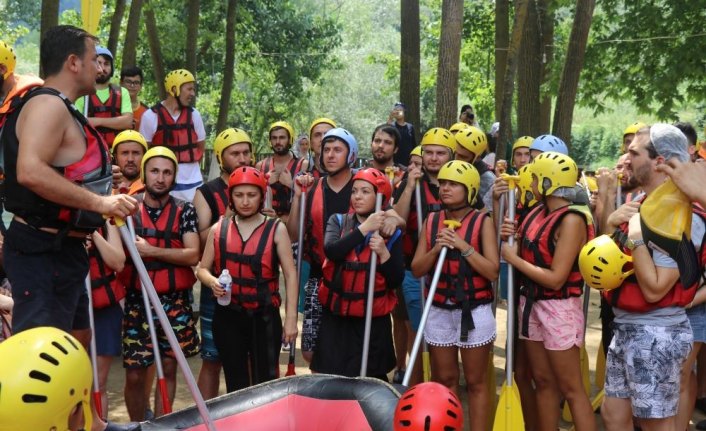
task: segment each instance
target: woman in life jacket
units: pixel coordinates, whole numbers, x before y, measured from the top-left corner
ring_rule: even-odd
[[[399,228],[388,238],[383,238],[379,232],[385,219],[384,209],[388,206],[392,191],[389,181],[384,174],[373,168],[359,171],[353,178],[351,206],[355,212],[346,214],[333,214],[328,221],[324,241],[325,261],[322,268],[323,276],[319,287],[318,296],[323,308],[320,330],[311,365],[313,372],[336,374],[353,377],[360,375],[365,327],[366,308],[372,253],[377,253],[377,264],[375,273],[370,342],[366,375],[387,381],[387,375],[396,365],[392,336],[392,327],[390,314],[397,301],[395,287],[400,285],[404,276],[404,265]],[[383,195],[382,210],[375,213],[376,197],[378,193]]]
[[[436,266],[439,254],[444,246],[448,249],[424,332],[431,359],[431,379],[458,393],[459,370],[458,357],[460,351],[469,402],[470,430],[477,431],[485,429],[492,406],[486,385],[487,363],[496,335],[496,324],[492,309],[493,294],[490,283],[498,277],[499,259],[495,229],[487,213],[476,210],[471,206],[479,195],[480,177],[476,169],[469,163],[457,160],[446,163],[439,171],[440,196],[444,210],[430,213],[425,222],[412,264],[412,270],[415,277],[427,276],[427,289]],[[444,220],[455,220],[462,225],[455,231],[445,226]]]
[[[204,286],[211,288],[217,298],[226,295],[226,291],[217,278],[226,268],[232,277],[231,300],[228,305],[216,305],[213,320],[213,336],[223,367],[228,392],[274,379],[279,377],[279,353],[282,342],[286,343],[295,342],[297,334],[297,305],[298,287],[290,240],[285,227],[277,218],[270,218],[261,214],[267,186],[265,176],[253,167],[239,167],[230,175],[228,187],[229,207],[235,215],[222,218],[210,230],[202,258],[197,271],[197,276]],[[284,326],[281,319],[279,307],[282,302],[279,291],[279,274],[280,266],[284,274],[286,294]]]
[[[530,210],[517,230],[515,221],[505,219],[501,231],[503,241],[513,234],[517,240],[512,246],[504,242],[501,252],[504,258],[518,273],[520,292],[518,312],[520,338],[526,349],[536,390],[536,403],[543,409],[538,418],[538,430],[554,430],[558,428],[561,397],[569,403],[575,426],[578,431],[596,429],[594,413],[583,386],[580,369],[579,347],[584,343],[584,316],[582,308],[583,279],[578,269],[578,254],[585,243],[593,237],[592,219],[586,206],[572,205],[578,173],[577,166],[571,158],[560,153],[550,151],[539,154],[529,166],[533,180],[531,184],[533,194],[541,203]]]

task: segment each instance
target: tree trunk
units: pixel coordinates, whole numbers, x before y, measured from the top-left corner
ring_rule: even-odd
[[[519,50],[528,12],[528,0],[517,0],[515,8],[515,12],[513,28],[508,49],[507,63],[503,83],[503,92],[500,121],[500,133],[498,143],[496,150],[496,160],[501,159],[507,159],[506,154],[506,144],[512,139],[512,129],[511,118],[513,102],[514,82],[517,69],[518,57]]]
[[[550,5],[550,0],[538,0],[540,17],[540,24],[542,27],[542,45],[541,54],[542,58],[541,73],[541,83],[544,84],[550,80],[551,70],[551,65],[553,61],[554,31],[554,12]],[[549,131],[551,127],[551,118],[552,96],[549,91],[544,91],[541,96],[539,115],[539,132],[543,134]]]
[[[228,0],[226,16],[225,43],[225,57],[221,97],[219,105],[218,117],[216,129],[219,133],[226,128],[230,103],[231,94],[233,86],[235,59],[235,34],[236,14],[237,0]]]
[[[161,100],[166,99],[166,91],[164,87],[164,81],[165,73],[162,58],[160,42],[154,10],[152,8],[154,3],[148,3],[148,6],[145,11],[146,30],[152,63],[152,68],[155,81],[159,96]]]
[[[48,29],[58,24],[59,6],[59,0],[42,0],[41,18],[40,31],[40,42],[43,38]],[[45,78],[42,68],[41,70],[41,61],[40,66],[39,73],[40,77]]]
[[[400,101],[406,105],[407,109],[406,117],[409,122],[415,125],[415,142],[419,142],[421,129],[420,118],[420,29],[419,0],[401,0],[401,48],[400,71]]]
[[[459,66],[463,20],[463,0],[442,0],[442,16],[436,91],[436,125],[442,127],[448,127],[455,122],[457,118]]]
[[[187,34],[185,48],[185,57],[186,69],[196,75],[197,69],[197,56],[199,17],[199,12],[200,0],[187,0],[188,5],[187,20]]]
[[[126,30],[125,40],[123,49],[122,62],[123,67],[132,66],[137,65],[136,56],[136,49],[139,32],[143,0],[131,0],[131,5]]]
[[[572,118],[580,75],[583,65],[587,41],[591,25],[593,12],[595,7],[595,0],[577,0],[575,16],[569,41],[567,53],[562,73],[555,109],[552,133],[565,141],[570,148]]]
[[[509,0],[496,0],[495,5],[495,89],[494,93],[495,97],[495,119],[501,119],[501,109],[503,97],[503,82],[506,68],[509,43]]]
[[[107,47],[111,52],[115,55],[117,51],[117,47],[120,34],[120,29],[124,14],[126,5],[126,0],[116,0],[115,9],[112,17]]]
[[[541,46],[540,42],[542,37],[537,8],[537,0],[529,0],[527,16],[522,38],[518,61],[518,78],[517,83],[518,87],[517,96],[517,136],[536,136],[540,134],[538,113],[540,109],[540,82],[542,67]]]

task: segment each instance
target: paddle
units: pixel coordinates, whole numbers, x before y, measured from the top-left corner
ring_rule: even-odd
[[[414,365],[422,342],[424,330],[432,304],[434,295],[436,290],[448,249],[447,247],[443,247],[440,251],[427,298],[425,302],[424,307],[416,337],[414,342],[410,359],[410,363],[405,373],[402,384],[408,387]],[[450,229],[454,230],[462,224],[455,220],[445,220],[443,223]]]
[[[395,186],[394,185],[395,172],[395,168],[393,166],[389,166],[385,168],[385,173],[389,180],[391,189],[394,193]],[[391,206],[394,202],[394,198],[395,197],[391,196],[390,200],[390,204]]]
[[[370,343],[373,307],[375,284],[377,265],[377,254],[373,251],[370,258],[369,275],[367,294],[365,317],[365,324],[360,376],[364,378],[367,374],[368,359]],[[378,192],[376,196],[375,209],[376,213],[381,211],[383,198],[384,196],[382,192]],[[380,184],[375,187],[381,189]]]
[[[513,373],[514,328],[515,310],[514,268],[510,264],[508,267],[508,295],[507,318],[506,363],[506,379],[501,391],[497,407],[493,429],[495,431],[515,431],[524,429],[524,422],[519,393],[514,382]],[[508,182],[509,189],[508,196],[508,217],[514,221],[516,204],[515,199],[515,186],[519,178],[515,176],[503,175]],[[509,245],[514,245],[514,236],[509,236],[508,241]]]
[[[415,198],[417,221],[418,237],[421,236],[423,224],[423,218],[421,198],[421,188],[419,180],[417,180],[415,186]],[[427,343],[424,341],[423,346],[422,360],[423,374],[423,381],[427,382],[431,379],[430,370],[430,361]],[[421,276],[419,280],[420,284],[421,300],[424,305],[425,301],[425,278]],[[408,370],[414,367],[408,366]],[[415,364],[413,360],[411,364]],[[419,327],[417,332],[420,332]]]
[[[152,305],[169,343],[171,349],[182,372],[200,415],[208,431],[217,431],[204,400],[194,378],[169,321],[146,269],[124,220],[119,218],[115,218],[115,223],[120,232],[122,240],[126,247],[138,273],[142,287],[141,291],[146,293]]]
[[[102,397],[100,392],[98,376],[97,351],[96,348],[96,336],[92,294],[90,271],[85,278],[85,286],[88,299],[89,322],[91,331],[90,350],[90,356],[93,374],[93,399],[97,415],[104,420],[106,419],[102,410]]]
[[[305,217],[306,207],[306,187],[300,185],[301,189],[299,213],[299,226],[298,233],[297,256],[297,276],[299,280],[302,269],[302,261],[304,234]],[[285,376],[292,376],[296,375],[295,370],[295,358],[296,340],[290,341],[290,350],[287,370]]]

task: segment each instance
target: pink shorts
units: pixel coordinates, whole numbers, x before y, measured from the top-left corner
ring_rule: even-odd
[[[567,350],[574,346],[581,347],[584,341],[584,317],[582,307],[583,297],[573,297],[566,299],[542,300],[535,301],[530,312],[528,327],[528,337],[519,336],[520,338],[535,341],[542,341],[546,350]],[[520,296],[518,314],[520,321],[520,334],[522,334],[522,317],[526,300],[525,296]]]

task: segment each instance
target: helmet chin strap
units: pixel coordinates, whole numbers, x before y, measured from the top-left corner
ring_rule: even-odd
[[[455,207],[451,207],[444,205],[444,207],[447,211],[451,211],[452,212],[467,208],[471,206],[467,201],[465,204]]]

